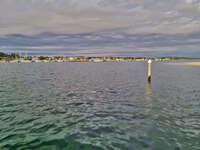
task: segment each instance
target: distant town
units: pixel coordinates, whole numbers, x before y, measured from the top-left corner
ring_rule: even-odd
[[[161,61],[180,60],[189,60],[200,59],[200,58],[195,58],[177,57],[114,57],[110,56],[106,57],[99,57],[91,56],[93,57],[85,56],[21,56],[15,53],[8,54],[1,52],[0,53],[0,62],[7,63],[13,63],[34,62],[106,62],[113,61],[117,62],[128,61],[146,61],[150,59],[154,61]]]

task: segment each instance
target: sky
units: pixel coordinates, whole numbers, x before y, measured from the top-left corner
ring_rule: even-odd
[[[118,56],[172,56],[195,57],[200,57],[200,0],[0,0],[0,51],[9,52],[14,52],[27,53],[30,55],[79,55]]]

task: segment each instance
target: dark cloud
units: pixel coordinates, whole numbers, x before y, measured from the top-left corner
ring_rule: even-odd
[[[174,56],[178,55],[179,56],[182,54],[184,57],[187,53],[188,56],[199,56],[200,58],[200,53],[198,48],[200,45],[200,34],[186,34],[188,35],[180,34],[173,35],[161,34],[129,34],[115,30],[103,32],[98,32],[83,34],[56,34],[48,33],[31,36],[27,36],[16,34],[5,36],[0,38],[0,49],[5,51],[20,52],[24,52],[39,54],[44,53],[54,55],[73,55],[120,55],[124,55],[131,56],[129,55],[146,56],[162,56],[167,55]]]

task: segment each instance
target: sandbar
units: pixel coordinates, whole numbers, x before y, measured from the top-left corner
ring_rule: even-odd
[[[173,65],[178,65],[191,66],[200,66],[200,62],[183,62],[179,63],[169,63]]]

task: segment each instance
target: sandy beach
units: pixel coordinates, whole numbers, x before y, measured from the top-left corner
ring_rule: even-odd
[[[200,66],[200,62],[183,62],[179,63],[169,63],[173,65],[178,65],[191,66]]]

